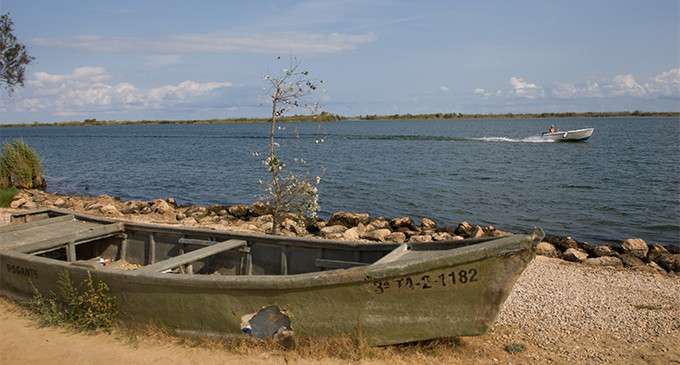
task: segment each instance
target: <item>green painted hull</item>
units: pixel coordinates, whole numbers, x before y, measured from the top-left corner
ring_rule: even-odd
[[[182,256],[183,250],[175,250],[180,238],[207,238],[215,242],[230,239],[246,240],[248,249],[242,252],[221,253],[192,263],[199,271],[194,274],[185,274],[123,270],[97,265],[84,265],[80,258],[88,255],[75,249],[71,260],[48,258],[43,254],[30,253],[30,247],[45,237],[25,238],[18,249],[16,233],[0,229],[0,265],[0,288],[2,295],[18,298],[30,298],[34,293],[34,287],[43,294],[57,291],[56,281],[61,272],[68,270],[75,281],[83,280],[89,271],[94,279],[106,282],[116,298],[121,320],[139,324],[149,323],[163,326],[182,334],[205,336],[228,336],[242,333],[242,316],[254,313],[269,305],[276,305],[289,316],[296,335],[339,335],[364,336],[370,344],[381,345],[452,336],[479,335],[485,333],[494,322],[514,283],[534,256],[534,246],[544,236],[539,229],[531,235],[519,235],[484,241],[402,245],[372,244],[240,234],[207,230],[124,223],[120,235],[79,244],[99,245],[95,252],[99,257],[127,255],[128,261],[145,259],[145,265],[160,265],[169,258]],[[318,265],[328,260],[350,262],[360,265],[346,269],[328,270]],[[79,215],[74,220],[89,220],[94,224],[111,225],[118,221]],[[209,260],[220,261],[219,268],[210,274],[202,274]],[[51,209],[44,218],[74,213]],[[151,237],[140,244],[144,249],[135,248],[135,237]],[[55,242],[50,238],[50,243],[43,243],[42,251]],[[391,252],[394,257],[376,263]]]

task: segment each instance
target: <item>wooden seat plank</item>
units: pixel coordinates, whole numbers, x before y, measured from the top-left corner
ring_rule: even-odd
[[[135,274],[139,274],[156,272],[160,272],[178,267],[182,265],[190,263],[215,254],[244,246],[248,243],[243,240],[231,239],[226,241],[218,243],[202,248],[174,257],[137,269],[132,272]]]

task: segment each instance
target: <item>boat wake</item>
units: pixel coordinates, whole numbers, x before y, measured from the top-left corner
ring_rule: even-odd
[[[481,141],[488,142],[504,142],[527,143],[551,143],[555,141],[549,140],[545,140],[540,136],[531,136],[525,138],[517,139],[505,137],[490,137],[472,138],[471,140]]]

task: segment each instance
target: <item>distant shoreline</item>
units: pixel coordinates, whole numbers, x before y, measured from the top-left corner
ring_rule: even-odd
[[[450,120],[457,119],[488,119],[539,118],[590,118],[613,117],[680,117],[680,112],[647,112],[637,111],[629,112],[595,112],[577,113],[573,112],[557,113],[541,113],[515,114],[511,113],[501,114],[473,114],[451,113],[420,114],[369,115],[354,117],[347,117],[325,112],[318,115],[299,115],[276,118],[280,122],[329,122],[351,120],[431,120],[446,119]],[[87,119],[80,121],[45,123],[34,122],[30,123],[0,124],[0,127],[34,127],[57,126],[83,126],[106,125],[140,125],[163,124],[220,124],[243,123],[264,123],[269,122],[270,118],[228,118],[224,119],[194,120],[152,120],[130,121],[106,121],[94,119]]]

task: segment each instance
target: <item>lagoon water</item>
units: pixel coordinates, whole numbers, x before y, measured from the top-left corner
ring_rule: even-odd
[[[441,225],[455,225],[463,221],[513,232],[528,232],[536,225],[553,235],[566,235],[595,244],[634,237],[657,243],[678,245],[680,241],[680,117],[636,118],[490,119],[380,121],[356,121],[282,124],[279,141],[289,157],[303,157],[314,174],[325,168],[320,190],[321,217],[327,219],[336,211],[363,212],[372,216],[429,218]],[[149,200],[172,197],[179,203],[190,205],[235,204],[253,204],[262,188],[256,181],[267,178],[265,167],[253,153],[267,151],[269,124],[242,124],[149,125],[0,128],[0,140],[7,141],[21,137],[42,154],[49,191],[67,194],[116,196],[124,200]],[[540,135],[551,123],[563,130],[594,126],[595,132],[586,143],[543,142]]]

